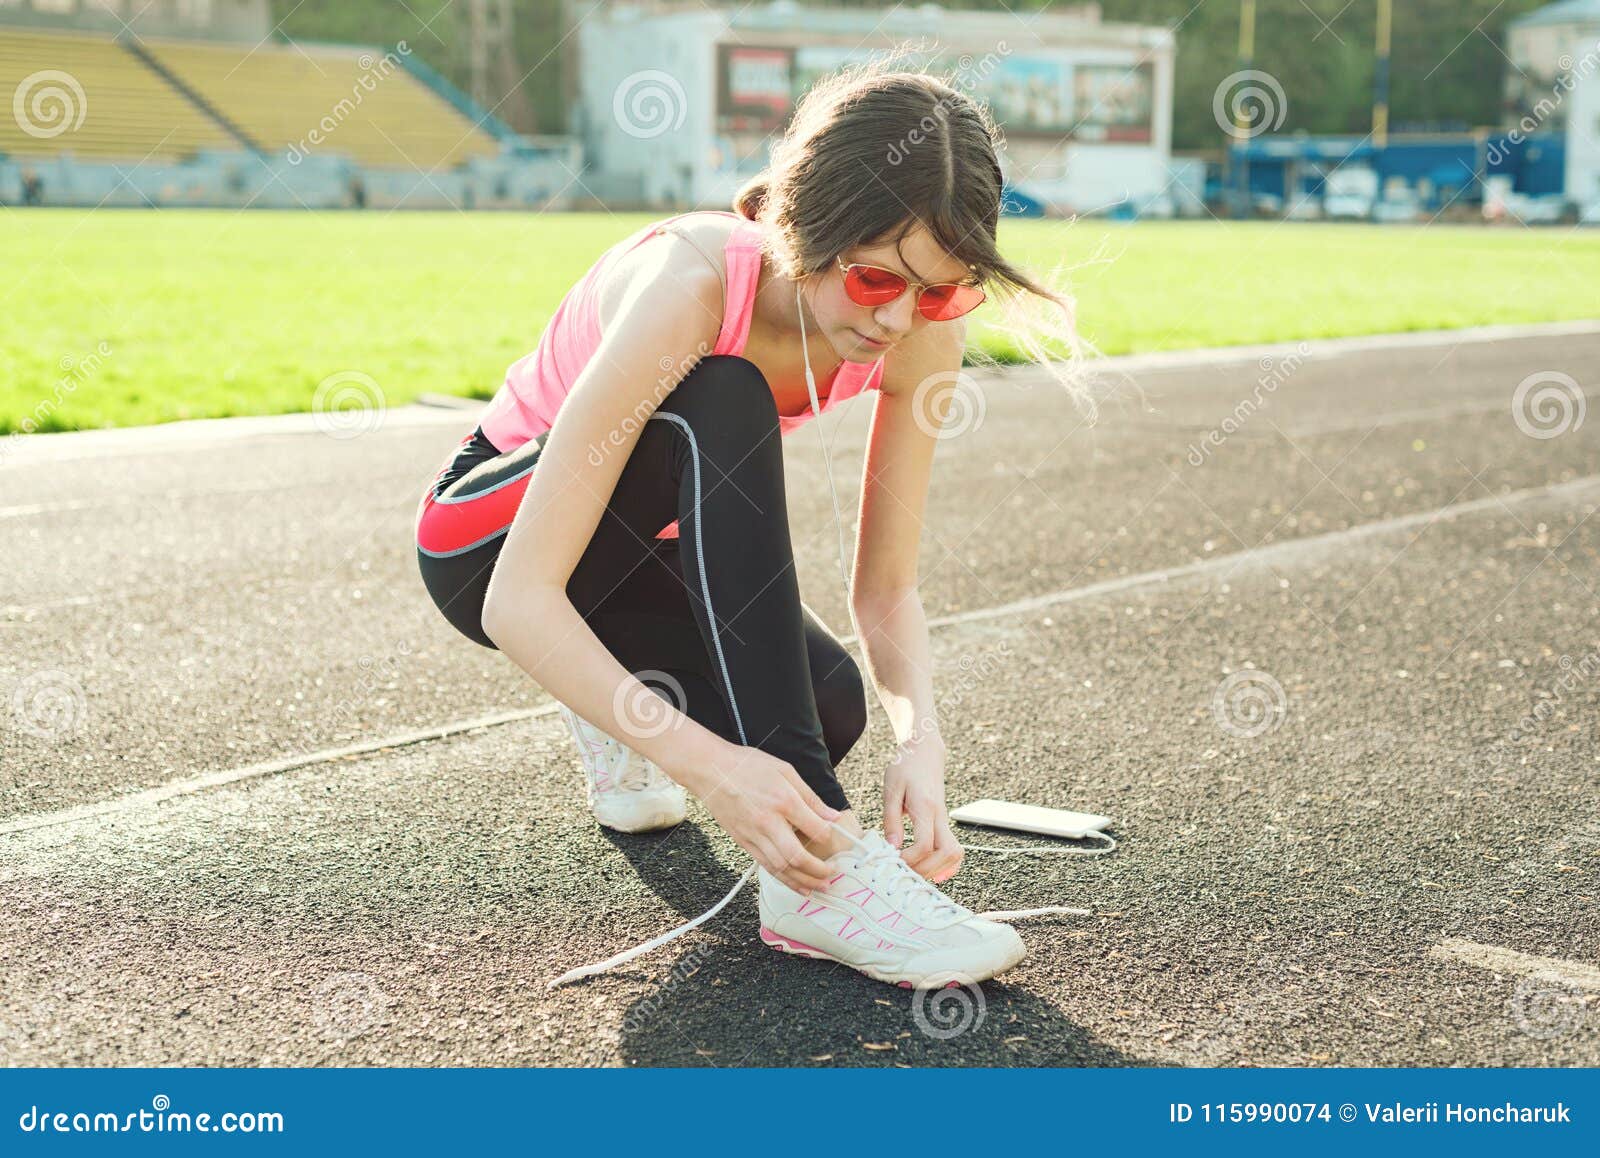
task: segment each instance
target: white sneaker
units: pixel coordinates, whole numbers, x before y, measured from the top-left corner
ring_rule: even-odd
[[[980,917],[952,900],[905,863],[899,851],[878,832],[869,832],[854,846],[834,854],[827,862],[835,872],[827,887],[804,898],[762,868],[759,872],[760,936],[767,945],[784,952],[842,962],[874,978],[909,988],[926,989],[983,981],[1018,963],[1027,951],[1018,933],[1008,925]]]
[[[574,738],[586,778],[588,807],[603,826],[622,832],[636,833],[669,828],[685,820],[687,792],[645,757],[592,725],[562,704],[561,711]]]

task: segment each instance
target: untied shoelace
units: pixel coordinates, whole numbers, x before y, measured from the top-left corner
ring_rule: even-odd
[[[550,988],[608,971],[653,951],[711,919],[730,903],[755,873],[757,865],[752,863],[723,898],[704,913],[681,926],[603,961],[569,970],[549,983]],[[838,541],[838,564],[847,595],[849,591],[840,506],[833,480],[830,449],[820,421],[821,409],[810,360],[800,285],[796,283],[796,303],[799,316],[803,359],[811,406],[824,454],[824,469],[829,481]],[[991,846],[962,846],[970,851],[980,851],[1002,855],[1031,853],[1097,855],[1108,853],[1116,848],[1115,840],[1103,833],[1091,833],[1108,842],[1106,847],[1090,850],[1059,846],[1030,846],[1015,848]],[[1012,920],[1045,915],[1089,915],[1088,910],[1063,906],[1046,906],[1030,909],[989,911],[975,914],[979,919]],[[933,886],[904,864],[895,849],[892,859],[940,899],[939,903],[954,905]],[[851,601],[847,598],[856,639],[863,640]],[[888,864],[889,855],[880,849],[871,852],[865,860],[879,859]],[[859,846],[862,842],[835,822],[832,826]]]
[[[680,926],[602,961],[569,970],[547,984],[551,988],[610,971],[655,950],[708,921],[724,909],[746,885],[757,870],[757,864],[752,861],[725,896],[702,914]],[[964,907],[951,902],[930,883],[906,865],[892,845],[885,844],[881,849],[871,849],[861,862],[867,864],[875,861],[885,866],[898,862],[901,871],[892,873],[895,879],[890,888],[907,874],[917,879],[912,887],[927,890],[939,899],[929,904],[944,904],[959,909]],[[1012,920],[1048,915],[1090,915],[1090,910],[1063,906],[1044,906],[1030,909],[985,911],[973,914],[977,918],[993,920]],[[984,849],[1004,853],[1042,852],[1099,855],[1115,849],[1115,841],[1103,834],[1095,834],[1110,842],[1110,847],[1090,850],[1051,846],[1034,846],[1012,849]],[[836,822],[830,822],[831,827],[860,847],[867,843]]]

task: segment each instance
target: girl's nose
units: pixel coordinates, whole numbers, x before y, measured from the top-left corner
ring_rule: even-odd
[[[883,331],[898,335],[906,333],[911,327],[915,318],[915,293],[909,290],[892,301],[875,310],[874,319],[879,328]]]

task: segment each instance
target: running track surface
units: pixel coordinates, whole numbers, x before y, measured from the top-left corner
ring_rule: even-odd
[[[1531,437],[1516,421],[1512,394],[1531,374],[1567,373],[1597,399],[1600,332],[1510,340],[1425,342],[1291,359],[1198,359],[1130,371],[1094,429],[1036,373],[981,378],[982,420],[940,446],[924,541],[922,598],[934,628],[952,804],[988,795],[1110,813],[1122,848],[1106,858],[970,856],[949,891],[976,909],[1072,904],[1093,914],[1022,924],[1031,955],[1012,973],[942,1007],[827,964],[783,958],[758,944],[752,891],[702,929],[616,974],[552,992],[546,979],[668,929],[716,902],[748,861],[698,810],[671,835],[628,838],[601,833],[586,813],[570,742],[540,690],[507,660],[456,637],[424,598],[408,537],[419,491],[470,423],[470,414],[397,412],[361,438],[269,433],[77,453],[70,438],[0,455],[0,952],[0,1060],[13,1064],[1600,1065],[1600,566],[1600,414],[1552,438]],[[804,598],[847,633],[819,445],[811,430],[788,441],[791,517]],[[827,419],[843,499],[852,510],[870,408],[863,402]],[[842,773],[870,817],[891,737],[874,697],[872,729]],[[1228,677],[1269,701],[1266,731],[1216,705]],[[1191,452],[1249,396],[1264,400],[1218,447]]]

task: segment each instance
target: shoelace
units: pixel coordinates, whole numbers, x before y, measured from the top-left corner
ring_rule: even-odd
[[[755,874],[758,866],[752,862],[725,896],[702,914],[680,926],[602,961],[569,970],[548,983],[551,989],[588,977],[607,972],[649,953],[708,921],[729,905]],[[1063,906],[1044,906],[1030,909],[989,911],[971,914],[981,919],[1012,920],[1048,915],[1090,915],[1090,910]],[[867,859],[879,857],[896,860],[925,887],[938,895],[943,903],[954,905],[930,883],[905,865],[897,850],[885,843],[884,848],[870,849]],[[831,827],[858,846],[868,844],[836,822],[831,822]],[[1006,849],[1005,852],[1040,851],[1087,852],[1083,850],[1049,848],[1042,846],[1034,849]],[[1110,850],[1092,850],[1089,856]]]
[[[723,898],[704,913],[681,926],[603,961],[568,971],[549,983],[550,988],[608,971],[648,953],[708,921],[729,904],[756,872],[757,865],[752,863]],[[842,516],[833,476],[830,447],[822,427],[820,403],[810,359],[800,285],[796,283],[796,309],[799,317],[803,359],[812,413],[824,454],[824,470],[829,482],[838,542],[838,561],[841,578],[847,595],[851,587],[846,568]],[[1090,834],[1108,842],[1107,847],[1091,850],[1057,846],[1028,846],[1012,848],[992,846],[962,846],[968,850],[1005,855],[1037,853],[1054,854],[1103,855],[1118,847],[1113,838],[1099,832]],[[1046,906],[1032,909],[987,911],[973,915],[983,919],[1010,920],[1052,914],[1089,915],[1089,910],[1059,906]],[[847,598],[855,638],[861,647],[863,636],[851,602]],[[901,861],[902,866],[947,903],[952,903]],[[835,822],[832,827],[859,845],[861,841]],[[870,736],[871,718],[869,713],[868,727]]]
[[[881,843],[867,841],[870,851],[854,860],[855,866],[869,875],[871,884],[888,899],[893,899],[898,891],[903,894],[902,904],[914,909],[919,923],[927,924],[929,919],[970,914],[969,910],[946,897],[938,888],[906,864],[898,849],[880,838]]]
[[[613,762],[613,781],[618,789],[625,791],[643,791],[653,786],[650,762],[640,754],[627,746],[612,740],[610,757]]]
[[[656,766],[640,753],[577,717],[572,717],[578,721],[573,730],[581,752],[586,738],[600,746],[597,775],[593,774],[597,790],[603,792],[615,790],[636,792],[664,788],[673,783]]]

